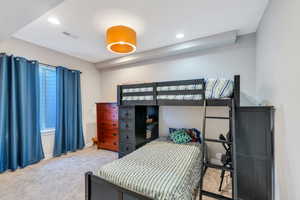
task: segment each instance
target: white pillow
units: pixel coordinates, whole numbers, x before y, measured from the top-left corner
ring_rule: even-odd
[[[232,96],[233,90],[233,81],[226,79],[210,79],[206,80],[206,86],[205,95],[207,99],[208,99],[227,98]]]

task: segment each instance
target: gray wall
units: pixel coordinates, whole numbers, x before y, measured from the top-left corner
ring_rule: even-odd
[[[299,117],[300,109],[299,102],[300,96],[299,87],[300,61],[299,57],[300,35],[300,27],[299,23],[300,15],[300,0],[271,0],[268,8],[262,20],[257,33],[257,93],[260,101],[269,104],[276,106],[275,131],[276,192],[276,199],[289,200],[293,200],[300,199],[300,194],[299,190],[300,182],[300,168],[299,143],[300,139],[299,128]]]
[[[116,101],[116,86],[120,84],[140,82],[150,82],[159,81],[178,80],[198,78],[208,78],[219,77],[232,78],[236,74],[241,74],[242,104],[247,105],[254,101],[256,85],[255,61],[256,57],[256,38],[254,33],[246,36],[239,37],[237,44],[221,48],[208,50],[188,55],[161,60],[157,60],[154,62],[114,69],[109,69],[101,72],[101,101]],[[196,107],[161,107],[160,112],[160,135],[166,135],[168,131],[168,127],[193,127],[201,129],[202,125],[202,108]],[[226,133],[228,129],[228,122],[219,120],[217,121],[210,120],[208,124],[207,133],[212,137],[216,137],[221,133]],[[209,111],[212,114],[227,115],[226,109],[222,108],[210,108]],[[222,146],[211,146],[211,155],[214,156],[216,152],[222,151]]]

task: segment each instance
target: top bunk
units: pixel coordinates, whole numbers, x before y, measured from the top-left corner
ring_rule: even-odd
[[[148,105],[167,106],[204,106],[204,100],[206,100],[206,106],[226,106],[231,107],[233,100],[236,107],[240,106],[240,76],[235,74],[234,80],[222,79],[201,79],[185,80],[161,82],[145,83],[140,84],[120,85],[117,87],[118,105],[125,106],[144,106]]]

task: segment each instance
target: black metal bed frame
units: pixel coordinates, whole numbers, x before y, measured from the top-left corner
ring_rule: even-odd
[[[110,183],[110,182],[95,175],[91,172],[85,172],[85,200],[153,200],[148,197],[138,193],[131,191],[117,185]],[[156,89],[152,92],[155,97],[151,102],[147,101],[143,102],[130,102],[130,105],[146,105],[156,105],[161,106],[165,105],[184,106],[201,106],[205,105],[206,106],[239,107],[240,105],[240,76],[235,74],[234,79],[234,86],[233,95],[231,99],[210,99],[198,101],[197,103],[189,101],[176,102],[176,103],[168,101],[160,102],[156,101]],[[127,85],[124,87],[130,88],[134,88],[141,87],[141,85],[148,86],[156,86],[161,83],[150,83],[148,84],[143,84]],[[124,105],[122,102],[122,88],[124,85],[117,87],[118,93],[118,105]],[[179,84],[186,83],[186,81],[175,81]],[[199,92],[202,94],[204,94],[205,89]],[[199,79],[197,80],[202,82],[204,79]],[[161,82],[162,84],[167,83],[171,83],[169,82]],[[231,103],[234,102],[234,105]]]

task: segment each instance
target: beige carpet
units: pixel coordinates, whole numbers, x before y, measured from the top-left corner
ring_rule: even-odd
[[[107,163],[112,161],[117,158],[117,154],[113,152],[101,150],[96,150],[96,148],[87,148],[87,149],[73,153],[69,153],[68,155],[44,161],[32,166],[12,172],[8,172],[0,175],[0,199],[3,200],[84,200],[84,173],[88,171],[92,171]]]
[[[218,190],[220,182],[220,170],[210,169],[208,169],[205,176],[204,183],[204,190],[211,192],[212,192],[223,195],[224,196],[231,197],[231,178],[229,177],[229,173],[226,173],[223,184],[222,190],[220,193]],[[204,197],[203,200],[211,200],[214,198]]]
[[[3,200],[84,200],[84,173],[88,171],[94,171],[103,165],[116,159],[117,159],[117,153],[97,149],[93,147],[75,153],[71,153],[65,156],[44,161],[32,166],[12,172],[7,172],[0,175],[0,199]],[[214,170],[208,170],[205,185],[206,189],[212,191],[216,191],[219,183],[219,172]],[[228,187],[223,187],[228,191]]]

